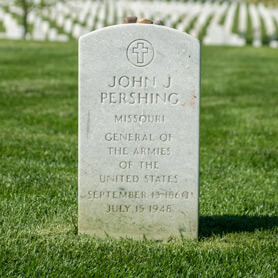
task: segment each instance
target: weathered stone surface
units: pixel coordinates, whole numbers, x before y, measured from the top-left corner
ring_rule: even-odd
[[[196,238],[198,231],[198,189],[199,167],[199,111],[200,89],[200,46],[199,41],[184,33],[169,28],[156,25],[134,24],[123,24],[102,29],[81,37],[79,47],[79,232],[99,236],[130,237],[142,239],[144,235],[149,238],[166,240],[170,236],[183,236],[187,238]]]

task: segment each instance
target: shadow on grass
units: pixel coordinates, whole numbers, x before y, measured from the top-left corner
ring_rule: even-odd
[[[200,238],[204,237],[208,237],[214,235],[221,235],[226,233],[239,232],[251,232],[257,229],[264,229],[264,230],[273,228],[278,226],[278,217],[276,216],[271,217],[267,216],[248,216],[226,215],[221,216],[200,216],[199,223],[199,236]]]

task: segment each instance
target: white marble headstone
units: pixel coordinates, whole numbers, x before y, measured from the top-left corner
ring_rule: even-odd
[[[199,126],[200,80],[200,45],[198,40],[184,33],[163,26],[139,24],[127,24],[109,27],[81,36],[79,43],[79,232],[103,237],[109,235],[117,238],[126,236],[138,239],[147,238],[166,240],[170,236],[183,236],[187,238],[196,238],[198,234]]]

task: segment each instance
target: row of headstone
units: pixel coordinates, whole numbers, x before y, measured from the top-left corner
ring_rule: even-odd
[[[189,9],[183,20],[177,25],[177,29],[183,32],[187,30],[191,22],[200,14],[202,7],[202,5],[201,4],[195,5],[191,5],[189,2]]]
[[[27,19],[27,23],[33,26],[33,30],[32,33],[27,33],[25,39],[31,39],[45,41],[43,40],[58,41],[68,41],[68,35],[64,34],[58,34],[57,28],[51,28],[50,23],[46,20],[44,20],[38,15],[32,10],[28,15]],[[17,20],[13,17],[11,13],[5,12],[1,8],[0,13],[0,21],[3,21],[3,25],[6,32],[0,34],[0,38],[15,39],[20,39],[24,38],[24,27],[18,24]],[[17,7],[10,7],[9,11],[19,16],[22,16],[22,11]]]
[[[55,41],[68,41],[69,39],[68,35],[64,34],[59,34],[57,29],[53,27],[51,27],[49,22],[45,20],[38,16],[35,16],[31,21],[33,24],[33,30],[31,36],[30,34],[30,38],[35,39],[33,40],[38,40],[42,41],[46,40]]]
[[[239,20],[238,31],[241,36],[245,36],[243,35],[246,34],[247,30],[247,8],[245,3],[240,3],[239,18]]]
[[[235,14],[237,7],[237,3],[233,2],[230,6],[227,12],[226,17],[224,24],[224,28],[227,33],[231,33],[232,31],[234,20]]]
[[[198,38],[200,33],[204,27],[204,26],[208,20],[210,16],[214,13],[216,4],[210,4],[212,3],[208,2],[204,5],[204,10],[197,19],[196,23],[195,23],[193,28],[189,33],[194,37]]]
[[[2,8],[0,6],[0,24],[2,24],[4,17],[5,14]],[[4,32],[0,32],[0,39],[3,38],[5,38],[5,33]]]
[[[216,13],[211,22],[207,30],[207,33],[204,39],[204,44],[211,45],[224,45],[237,46],[241,46],[245,45],[245,39],[241,37],[237,34],[232,33],[232,30],[237,4],[233,2],[229,7],[227,2],[224,2],[221,6],[218,13]],[[226,13],[226,19],[225,17],[224,25],[220,25],[220,20]]]
[[[261,24],[259,15],[258,11],[255,6],[256,5],[250,4],[249,7],[249,11],[252,22],[253,41],[253,46],[258,47],[262,45],[261,27]]]
[[[204,44],[209,45],[220,45],[239,46],[244,46],[245,44],[245,39],[241,38],[239,35],[227,32],[223,26],[218,24],[209,27],[207,31],[207,34],[204,40]]]
[[[198,38],[206,29],[206,33],[204,40],[204,44],[229,45],[234,45],[241,46],[246,44],[245,38],[247,31],[247,27],[248,13],[251,18],[253,42],[254,47],[262,45],[261,22],[261,17],[266,27],[267,34],[270,39],[270,46],[275,47],[277,43],[276,32],[276,27],[274,23],[276,19],[277,9],[268,8],[261,4],[257,5],[241,3],[237,1],[190,1],[185,2],[151,1],[132,1],[128,0],[110,1],[94,1],[90,0],[82,1],[76,1],[70,0],[66,2],[58,2],[49,8],[44,8],[40,14],[32,10],[28,17],[29,24],[34,25],[34,33],[30,34],[30,38],[41,40],[49,39],[54,40],[67,40],[71,37],[77,39],[84,34],[93,30],[100,29],[106,26],[123,23],[123,17],[130,15],[154,19],[161,19],[166,26],[175,28],[181,31],[187,31],[193,36]],[[14,20],[11,27],[9,27],[8,36],[9,38],[13,32],[13,38],[19,38],[22,33],[22,27],[19,32],[18,24]],[[238,30],[236,34],[233,33],[233,27],[238,7],[239,7],[238,24]],[[11,7],[11,12],[19,14],[23,12],[17,7]],[[219,21],[225,15],[225,20],[222,26]],[[209,19],[210,21],[209,26],[207,26]]]
[[[269,11],[268,9],[268,11],[270,15],[275,23],[278,29],[278,9],[273,9]],[[278,38],[277,36],[275,41],[274,39],[271,43],[270,41],[270,46],[275,47],[273,48],[278,48]],[[277,31],[276,34],[278,33]]]
[[[268,9],[266,9],[264,5],[260,4],[258,6],[258,10],[260,15],[262,18],[265,25],[266,32],[269,39],[269,43],[270,47],[275,48],[277,48],[278,46],[278,37],[277,39],[275,35],[276,31],[274,20],[272,20],[271,15]]]
[[[24,30],[23,26],[19,25],[16,20],[12,17],[10,13],[7,13],[3,12],[3,25],[6,31],[3,35],[0,35],[4,38],[11,39],[22,39],[24,36]]]

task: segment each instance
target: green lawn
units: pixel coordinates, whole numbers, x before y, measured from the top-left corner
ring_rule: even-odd
[[[0,277],[210,277],[278,277],[278,185],[278,54],[277,50],[266,48],[256,48],[203,47],[202,58],[202,89],[200,171],[200,226],[199,241],[181,241],[171,238],[167,244],[146,240],[139,242],[129,239],[115,240],[111,238],[101,239],[77,235],[77,101],[77,43],[43,43],[0,41],[0,149],[1,153],[0,178]]]

